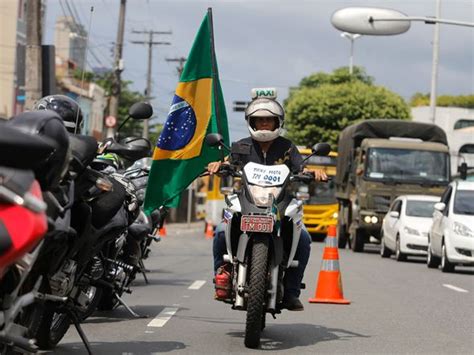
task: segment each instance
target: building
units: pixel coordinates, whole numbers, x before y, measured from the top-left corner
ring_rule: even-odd
[[[474,109],[470,109],[454,107],[437,107],[435,124],[443,128],[447,135],[451,156],[451,171],[453,175],[457,175],[458,167],[461,163],[466,162],[469,167],[474,167]],[[426,106],[412,108],[411,112],[414,121],[431,123],[430,107]]]
[[[80,133],[94,136],[98,140],[102,139],[104,112],[107,102],[106,94],[104,89],[96,84],[85,81],[81,82],[75,74],[78,71],[86,70],[85,65],[85,59],[87,39],[87,33],[82,25],[75,22],[73,18],[68,16],[62,16],[57,19],[55,26],[55,40],[56,56],[55,60],[56,64],[56,76],[58,87],[60,92],[72,98],[78,102],[82,110],[84,119],[81,131]]]
[[[26,23],[25,19],[26,7],[26,0],[10,0],[1,2],[0,15],[0,48],[1,52],[0,59],[0,118],[8,118],[22,111],[24,102],[24,85],[26,30]]]
[[[56,55],[64,60],[69,60],[74,63],[76,69],[82,70],[85,66],[85,61],[84,63],[87,41],[87,33],[82,25],[75,22],[73,18],[69,16],[62,16],[57,18],[55,26],[54,42],[56,49]]]

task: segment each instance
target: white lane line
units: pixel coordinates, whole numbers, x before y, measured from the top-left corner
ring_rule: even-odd
[[[162,327],[165,325],[167,321],[171,319],[173,315],[177,312],[178,308],[174,307],[165,307],[148,325],[148,327]]]
[[[193,290],[197,290],[201,288],[206,282],[207,281],[202,280],[198,280],[194,282],[188,287],[188,289]]]
[[[443,284],[444,287],[451,289],[458,292],[468,293],[469,291],[466,290],[449,284]]]

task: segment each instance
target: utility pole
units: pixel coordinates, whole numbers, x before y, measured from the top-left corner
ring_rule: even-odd
[[[112,94],[110,98],[109,107],[109,116],[114,116],[118,123],[118,115],[119,99],[121,91],[121,73],[123,70],[122,54],[123,50],[123,45],[125,24],[125,20],[126,0],[121,0],[120,5],[119,17],[119,21],[116,44],[115,46],[114,65],[114,74],[112,86]],[[114,137],[114,127],[108,127],[106,137]]]
[[[179,57],[177,58],[166,58],[166,61],[169,62],[178,62],[179,64],[177,68],[178,76],[181,77],[182,72],[184,68],[184,63],[186,62],[187,58],[183,57]]]
[[[430,99],[430,114],[431,121],[434,125],[436,121],[437,87],[438,68],[439,56],[439,48],[440,28],[440,24],[436,23],[434,28],[433,43],[432,68],[431,84]],[[436,18],[439,19],[441,14],[441,0],[437,0],[436,5]]]
[[[42,71],[41,48],[41,39],[42,35],[41,20],[41,1],[29,0],[26,5],[26,16],[27,36],[25,72],[25,92],[26,96],[25,101],[25,108],[31,109],[36,101],[42,97]]]
[[[148,60],[147,81],[147,85],[145,95],[148,101],[152,100],[151,99],[151,86],[152,64],[152,59],[153,45],[170,45],[170,42],[157,42],[153,41],[153,34],[172,34],[172,31],[155,31],[149,30],[137,31],[133,30],[132,33],[141,34],[148,34],[149,36],[148,41],[131,41],[132,43],[137,44],[148,44]],[[148,139],[149,135],[149,124],[147,120],[144,120],[143,125],[143,132],[142,137]]]

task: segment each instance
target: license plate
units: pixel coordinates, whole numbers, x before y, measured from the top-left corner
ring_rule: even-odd
[[[271,233],[273,230],[273,218],[270,216],[261,216],[245,215],[241,217],[241,231],[246,232],[252,232]]]

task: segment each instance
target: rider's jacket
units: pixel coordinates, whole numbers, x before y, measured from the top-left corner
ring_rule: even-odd
[[[230,159],[231,163],[243,166],[249,162],[252,162],[265,165],[269,165],[286,164],[292,172],[299,172],[302,168],[302,162],[303,160],[295,145],[289,140],[280,136],[273,141],[266,153],[263,152],[258,142],[249,137],[240,140],[232,144]]]

